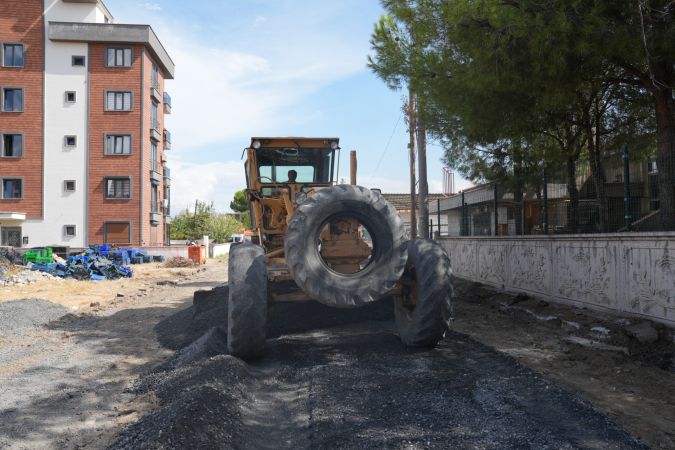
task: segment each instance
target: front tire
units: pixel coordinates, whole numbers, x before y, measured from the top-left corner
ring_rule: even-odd
[[[359,307],[382,298],[394,287],[404,270],[407,258],[407,239],[403,225],[395,209],[380,193],[360,186],[338,185],[317,192],[298,207],[289,223],[285,240],[285,252],[288,269],[297,285],[311,298],[326,305],[341,308]],[[323,261],[317,244],[323,226],[333,218],[343,216],[355,219],[367,228],[374,242],[372,259],[365,269],[352,274],[342,274],[329,268]]]
[[[229,281],[227,343],[230,354],[245,359],[249,359],[259,356],[263,353],[265,344],[268,300],[267,275],[264,248],[250,243],[242,243],[231,247],[229,256],[228,277]]]
[[[433,348],[443,337],[452,319],[452,306],[451,302],[453,293],[452,276],[449,258],[441,246],[434,241],[428,239],[410,240],[408,246],[408,263],[402,278],[403,289],[401,294],[395,296],[395,316],[396,324],[401,341],[408,346]]]

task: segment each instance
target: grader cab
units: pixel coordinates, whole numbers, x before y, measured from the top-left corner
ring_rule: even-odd
[[[244,358],[259,356],[264,349],[268,304],[274,302],[314,300],[329,306],[344,308],[359,307],[387,296],[393,299],[397,328],[402,341],[409,346],[434,346],[443,336],[451,319],[452,282],[449,259],[443,249],[432,240],[409,240],[397,212],[378,191],[354,185],[337,184],[334,179],[340,148],[338,138],[280,138],[253,138],[247,149],[245,167],[248,197],[254,236],[252,241],[231,246],[229,260],[228,346],[231,353]]]

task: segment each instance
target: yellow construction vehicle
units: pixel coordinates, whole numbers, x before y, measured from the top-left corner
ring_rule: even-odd
[[[378,191],[355,185],[355,160],[352,166],[351,184],[336,184],[334,173],[339,160],[339,138],[252,137],[246,153],[245,169],[249,204],[254,234],[251,242],[246,241],[231,247],[229,258],[228,346],[231,353],[244,358],[259,356],[264,349],[268,303],[313,300],[338,308],[359,307],[387,296],[393,299],[397,327],[400,338],[406,345],[433,347],[443,336],[451,319],[452,280],[449,260],[445,252],[436,242],[429,240],[410,240],[396,211]]]

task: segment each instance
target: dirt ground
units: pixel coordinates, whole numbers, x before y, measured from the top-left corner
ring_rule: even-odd
[[[391,320],[391,304],[382,304],[365,309],[346,311],[294,304],[271,308],[267,358],[249,365],[229,356],[214,356],[224,351],[223,332],[216,331],[193,343],[210,326],[225,322],[226,308],[194,329],[192,301],[194,290],[211,288],[226,282],[226,264],[212,262],[197,269],[166,269],[153,265],[140,266],[136,278],[102,282],[50,282],[0,289],[0,305],[16,299],[43,299],[73,309],[71,314],[47,325],[14,330],[0,328],[0,448],[104,448],[114,442],[115,448],[176,448],[187,445],[228,448],[246,445],[261,448],[317,448],[338,447],[447,448],[450,442],[476,448],[517,448],[523,446],[562,448],[642,448],[623,433],[622,428],[652,448],[675,448],[675,391],[673,331],[658,327],[659,341],[642,345],[624,332],[629,320],[497,292],[472,283],[458,282],[453,330],[437,350],[421,352],[404,349],[397,340]],[[180,441],[197,433],[207,441]],[[592,408],[591,404],[618,424],[619,428]],[[173,431],[157,437],[157,427]]]
[[[464,282],[459,284],[455,306],[456,318],[452,328],[515,358],[544,376],[577,394],[605,412],[633,435],[639,437],[653,448],[675,448],[675,344],[673,330],[656,324],[651,324],[659,331],[659,340],[654,343],[641,344],[626,334],[626,326],[642,321],[594,311],[549,303],[526,297],[501,294],[495,290],[473,283]],[[575,338],[589,339],[591,347],[574,343]]]
[[[117,300],[119,296],[136,295],[140,289],[145,289],[162,281],[169,281],[188,276],[194,272],[195,268],[165,268],[159,263],[133,265],[134,277],[100,282],[83,282],[71,279],[45,280],[26,285],[17,285],[5,287],[0,287],[0,302],[24,298],[41,298],[77,310],[86,311],[90,309],[90,304],[98,302],[101,306],[105,306]]]
[[[11,300],[28,298],[49,300],[52,309],[59,303],[74,312],[46,325],[22,328],[0,327],[0,448],[104,448],[125,425],[133,422],[155,406],[152,396],[138,397],[125,391],[134,379],[171,356],[174,350],[164,345],[159,336],[170,334],[170,330],[157,331],[156,327],[163,319],[190,305],[194,290],[213,287],[226,280],[226,264],[214,262],[202,268],[165,269],[157,265],[138,266],[134,278],[114,281],[92,282],[62,281],[41,282],[27,286],[14,286],[1,290],[0,316],[11,314]],[[33,300],[32,307],[41,306]]]

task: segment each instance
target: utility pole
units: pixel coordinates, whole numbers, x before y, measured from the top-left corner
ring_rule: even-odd
[[[414,107],[415,100],[412,88],[409,87],[408,120],[410,140],[408,145],[409,149],[410,171],[410,190],[411,199],[410,222],[410,238],[414,240],[417,236],[416,203],[416,196],[415,151],[415,133],[416,125]]]
[[[419,116],[419,101],[418,99],[416,111],[417,128],[418,146],[419,182],[419,218],[421,226],[421,237],[426,239],[430,238],[429,225],[428,192],[427,170],[426,151],[426,129],[424,123]]]

